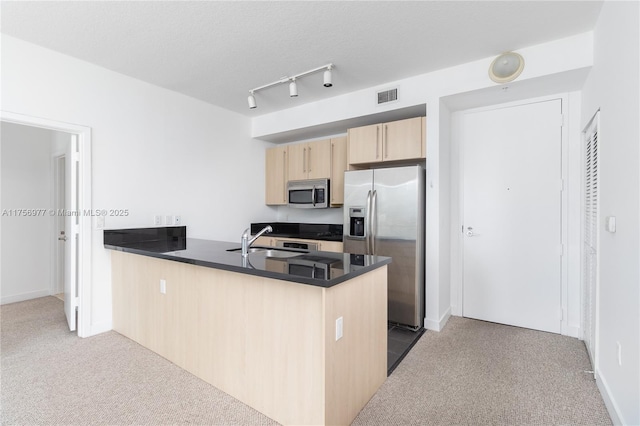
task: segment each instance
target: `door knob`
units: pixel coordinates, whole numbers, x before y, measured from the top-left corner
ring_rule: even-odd
[[[474,236],[473,229],[472,227],[468,227],[466,233],[467,236],[470,237]]]

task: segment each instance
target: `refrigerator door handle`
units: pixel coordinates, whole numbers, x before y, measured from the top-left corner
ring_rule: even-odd
[[[371,222],[372,214],[371,216],[372,200],[372,192],[370,189],[367,194],[366,217],[365,242],[367,254],[372,254],[371,247],[371,233],[372,231],[371,226]]]
[[[371,254],[376,254],[375,246],[375,242],[377,231],[377,223],[376,225],[377,213],[376,209],[377,203],[377,192],[375,189],[372,194],[371,201],[371,222],[370,220],[371,228]]]

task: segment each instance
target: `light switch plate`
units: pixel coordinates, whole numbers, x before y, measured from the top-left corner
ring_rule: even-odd
[[[611,233],[615,233],[616,231],[616,217],[614,216],[607,216],[606,219],[606,223],[605,227],[607,231]]]
[[[336,321],[336,341],[337,341],[343,337],[343,317],[339,317]]]

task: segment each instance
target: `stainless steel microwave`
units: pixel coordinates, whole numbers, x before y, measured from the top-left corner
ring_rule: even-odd
[[[329,179],[318,179],[316,180],[310,180],[290,181],[287,183],[288,199],[288,204],[290,207],[301,208],[329,208]]]

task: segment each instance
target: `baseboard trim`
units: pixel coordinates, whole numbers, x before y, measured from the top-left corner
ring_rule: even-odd
[[[451,307],[449,307],[441,317],[438,321],[425,318],[424,323],[424,327],[429,330],[440,332],[444,327],[449,319],[451,315]]]
[[[15,295],[3,297],[0,300],[1,305],[18,302],[39,298],[49,296],[50,294],[49,289],[44,289],[46,290],[41,290],[23,293]]]
[[[566,329],[566,334],[567,336],[576,338],[582,340],[582,336],[580,331],[580,327],[574,326],[567,326]]]
[[[105,332],[110,331],[113,329],[111,320],[107,322],[104,322],[95,324],[91,324],[88,331],[88,334],[81,336],[82,337],[89,337],[97,335]]]
[[[596,383],[604,402],[610,417],[614,425],[626,425],[628,424],[624,419],[619,410],[619,409],[612,396],[606,381],[602,375],[598,373],[596,379]]]

